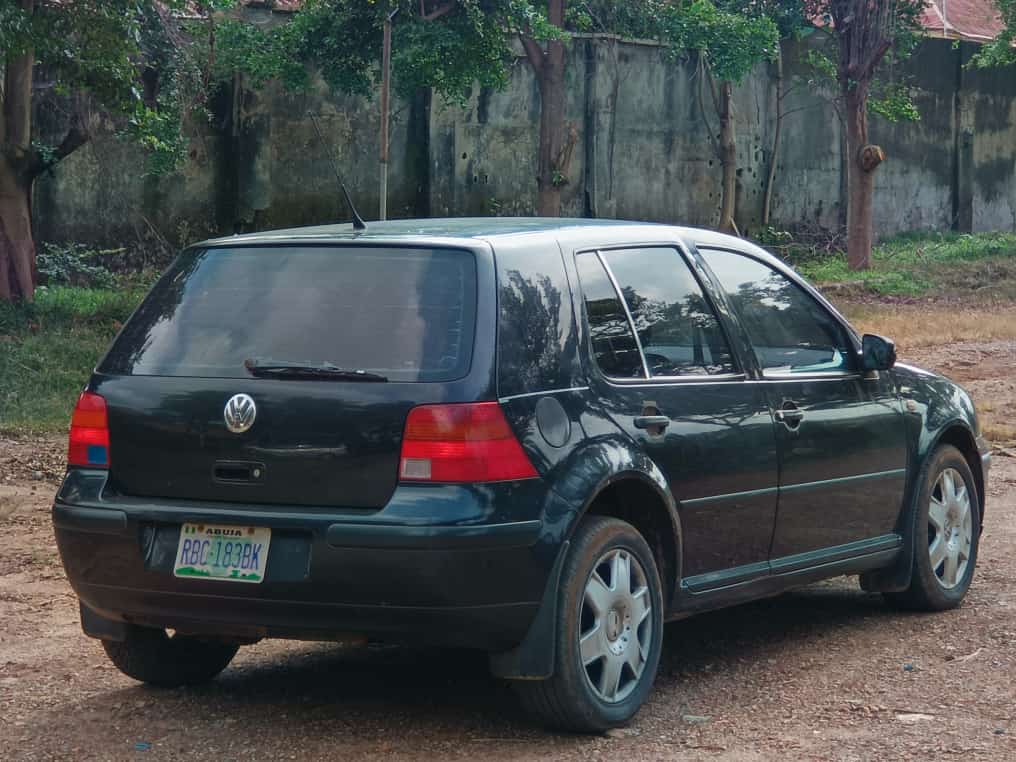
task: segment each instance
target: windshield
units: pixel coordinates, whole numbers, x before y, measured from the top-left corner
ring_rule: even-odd
[[[476,266],[472,253],[460,250],[362,247],[358,246],[291,246],[219,248],[185,251],[151,292],[122,331],[99,370],[110,374],[250,378],[244,362],[250,358],[271,358],[271,362],[328,365],[382,375],[392,381],[447,381],[466,376],[471,358],[476,307]]]

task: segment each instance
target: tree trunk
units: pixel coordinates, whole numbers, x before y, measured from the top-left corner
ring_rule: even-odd
[[[30,202],[32,183],[26,173],[17,171],[7,158],[0,157],[0,301],[32,301],[36,282],[35,249],[32,233]]]
[[[849,267],[854,270],[861,270],[870,268],[873,231],[874,166],[868,167],[862,162],[863,154],[867,146],[868,131],[867,118],[867,88],[862,84],[856,84],[848,89],[844,100],[846,129],[848,198],[847,203],[847,257]]]
[[[723,80],[720,84],[720,134],[719,149],[722,172],[721,207],[718,228],[725,232],[736,232],[737,228],[734,220],[736,188],[736,139],[732,99],[732,82]]]
[[[776,70],[774,82],[775,90],[775,124],[769,164],[766,180],[761,217],[761,224],[764,228],[770,226],[772,202],[784,119],[784,81],[782,47],[778,45],[776,49]]]
[[[561,186],[567,182],[564,154],[565,134],[565,48],[562,40],[548,40],[545,49],[532,37],[522,33],[521,39],[528,59],[536,76],[540,92],[541,108],[537,171],[538,193],[537,211],[540,216],[557,217],[561,212]],[[564,29],[565,0],[548,0],[548,21],[560,29]]]
[[[552,217],[561,216],[561,187],[566,179],[561,172],[558,163],[564,141],[564,76],[563,67],[548,66],[541,78],[540,90],[541,96],[541,110],[538,163],[538,212],[541,216]],[[559,41],[550,44],[560,46]],[[546,60],[551,60],[549,54]]]
[[[0,301],[33,300],[36,276],[35,251],[31,226],[31,195],[32,181],[37,170],[31,144],[31,103],[34,51],[30,49],[17,56],[7,57],[3,64],[0,118]],[[19,0],[20,7],[31,16],[34,10],[34,0]]]

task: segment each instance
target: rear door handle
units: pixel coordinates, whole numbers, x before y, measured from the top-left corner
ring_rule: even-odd
[[[800,410],[792,401],[787,400],[783,402],[780,408],[775,413],[775,419],[783,423],[789,428],[797,428],[803,420],[805,416],[804,411]]]
[[[634,419],[634,426],[640,429],[661,428],[665,428],[669,425],[670,421],[669,417],[660,415],[648,415],[646,416],[639,416]]]

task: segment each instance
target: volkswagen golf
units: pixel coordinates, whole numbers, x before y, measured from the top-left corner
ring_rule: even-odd
[[[644,702],[656,676],[666,621],[774,594],[824,578],[851,574],[894,606],[931,611],[958,606],[972,581],[984,512],[988,454],[969,394],[944,377],[897,362],[891,340],[857,333],[819,293],[779,260],[744,240],[702,230],[635,223],[528,219],[461,219],[375,223],[367,230],[328,226],[228,237],[192,246],[181,253],[122,329],[78,400],[70,426],[68,471],[52,508],[56,537],[87,635],[100,639],[112,663],[132,678],[163,687],[212,680],[243,646],[270,637],[329,640],[347,637],[480,649],[541,721],[555,728],[596,732],[627,722]]]

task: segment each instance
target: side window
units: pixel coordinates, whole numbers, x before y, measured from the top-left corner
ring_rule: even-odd
[[[629,321],[619,298],[596,253],[584,253],[575,258],[584,296],[586,312],[594,356],[598,365],[606,376],[617,378],[645,378],[642,360]]]
[[[767,265],[747,256],[728,251],[700,248],[701,254],[727,294],[744,325],[765,375],[829,372],[847,372],[852,370],[850,342],[841,324],[809,294],[785,276]]]
[[[680,253],[675,248],[652,247],[639,249],[605,251],[604,258],[619,287],[631,314],[651,377],[695,376],[734,373],[735,369],[731,353],[721,327],[698,282]]]

